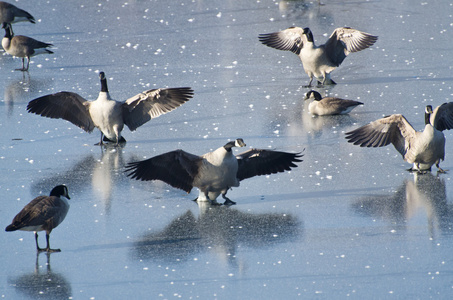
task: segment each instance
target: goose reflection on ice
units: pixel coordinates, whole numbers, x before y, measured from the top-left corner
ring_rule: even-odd
[[[39,253],[37,253],[34,272],[16,277],[17,278],[8,278],[8,284],[12,285],[19,293],[32,299],[70,299],[72,296],[72,290],[70,284],[63,275],[51,271],[50,258],[51,253],[46,252],[45,255],[47,256],[46,271],[42,272],[39,265]]]
[[[197,218],[190,210],[176,218],[160,232],[146,233],[134,245],[132,258],[171,261],[179,260],[183,261],[188,260],[199,252],[206,251],[211,251],[221,259],[235,265],[235,253],[238,246],[252,247],[257,248],[270,246],[274,244],[296,239],[301,235],[302,225],[298,219],[290,214],[274,213],[253,214],[244,212],[224,206],[212,206],[207,203],[200,203],[200,214]]]
[[[91,188],[94,194],[94,199],[100,199],[104,205],[106,214],[110,214],[113,188],[118,186],[117,182],[123,179],[125,182],[130,183],[123,174],[123,168],[125,164],[123,157],[123,153],[120,147],[107,146],[103,149],[99,160],[92,154],[88,155],[76,163],[68,170],[64,172],[54,172],[51,176],[37,181],[32,187],[32,192],[35,194],[50,189],[47,187],[63,183],[67,185],[72,190],[76,191],[76,193],[83,193],[91,184]]]
[[[353,204],[354,210],[361,214],[373,217],[379,217],[390,221],[390,222],[405,226],[409,220],[422,211],[426,214],[428,223],[430,238],[434,238],[437,230],[442,234],[453,234],[453,209],[452,205],[447,203],[445,180],[429,172],[425,174],[420,174],[414,173],[414,180],[405,180],[395,193],[389,196],[375,196],[363,198],[359,201]]]

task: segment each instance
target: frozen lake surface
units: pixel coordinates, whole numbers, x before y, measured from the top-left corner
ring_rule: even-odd
[[[315,1],[141,1],[21,0],[14,3],[33,14],[38,24],[14,24],[14,32],[55,44],[53,55],[34,56],[28,74],[13,70],[21,66],[20,60],[0,52],[0,128],[1,134],[0,165],[1,223],[4,229],[25,204],[41,193],[48,194],[54,185],[67,184],[72,205],[64,222],[51,233],[51,244],[63,252],[36,256],[33,233],[25,232],[0,233],[1,254],[0,297],[7,299],[126,299],[293,299],[299,297],[311,299],[385,299],[450,299],[453,292],[453,181],[453,132],[446,131],[446,160],[440,164],[448,174],[415,176],[405,171],[409,166],[392,146],[374,149],[362,148],[346,143],[344,133],[388,114],[403,113],[417,130],[424,129],[423,107],[452,101],[453,6],[447,1],[324,1],[322,7]],[[199,155],[208,152],[235,138],[243,138],[248,147],[267,148],[304,153],[303,162],[292,172],[247,179],[228,193],[236,206],[208,208],[191,201],[199,194],[195,189],[188,195],[161,182],[137,182],[125,177],[124,164],[180,148]],[[60,91],[74,91],[88,99],[96,98],[100,88],[98,71],[106,72],[112,97],[121,101],[149,88],[191,86],[196,96],[179,108],[140,127],[136,132],[122,131],[128,143],[119,149],[93,146],[99,140],[99,130],[90,135],[67,121],[43,118],[26,112],[26,103],[37,97]],[[316,89],[324,95],[333,95],[366,103],[346,116],[312,118],[303,100],[308,80],[297,55],[267,47],[258,42],[258,34],[282,30],[291,26],[310,27],[318,44],[324,43],[336,27],[349,26],[380,36],[374,47],[349,56],[332,75],[337,86]]]

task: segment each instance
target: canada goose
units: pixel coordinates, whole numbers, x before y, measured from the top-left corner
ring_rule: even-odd
[[[305,100],[309,99],[313,97],[314,101],[311,102],[308,107],[309,112],[314,115],[330,115],[347,114],[359,105],[363,105],[363,103],[358,101],[341,99],[342,98],[330,97],[326,97],[322,98],[321,94],[319,92],[311,90],[306,95]]]
[[[193,90],[187,87],[177,88],[165,88],[148,90],[138,94],[130,98],[124,102],[120,102],[112,99],[108,91],[107,82],[104,72],[100,72],[101,90],[97,99],[93,101],[88,101],[76,93],[63,91],[53,94],[46,95],[30,101],[27,107],[28,112],[33,113],[50,118],[62,118],[90,133],[91,133],[96,126],[101,132],[101,140],[97,145],[103,145],[103,141],[115,142],[117,145],[125,140],[120,134],[126,124],[130,130],[133,131],[150,120],[175,109],[193,97]]]
[[[6,2],[0,1],[0,23],[14,23],[27,21],[35,24],[35,20],[33,16],[29,13],[11,4]]]
[[[446,172],[439,167],[440,160],[444,160],[445,152],[445,137],[442,131],[453,128],[453,101],[439,106],[433,111],[431,105],[427,105],[425,111],[425,128],[423,132],[416,131],[403,115],[399,114],[395,114],[379,119],[357,129],[346,133],[346,138],[349,142],[362,147],[380,147],[388,145],[392,143],[398,152],[402,155],[404,160],[414,165],[409,171],[417,171],[422,173],[431,170],[431,166],[435,164],[439,172]]]
[[[41,42],[29,37],[20,35],[14,36],[12,30],[11,24],[7,23],[3,23],[1,27],[5,29],[5,35],[2,41],[2,45],[6,52],[10,55],[22,58],[22,68],[17,70],[24,71],[28,71],[29,68],[30,58],[39,54],[50,54],[54,53],[46,48],[53,46],[53,44]],[[27,58],[27,65],[25,68],[25,58]]]
[[[259,41],[265,45],[280,50],[285,50],[290,51],[298,55],[302,62],[304,70],[310,78],[309,87],[313,80],[313,75],[318,80],[318,84],[326,85],[327,84],[336,84],[330,77],[330,73],[341,64],[349,53],[358,52],[371,46],[377,41],[378,37],[347,27],[342,27],[335,29],[326,43],[317,47],[314,43],[313,34],[309,28],[291,27],[282,31],[278,32],[263,34],[259,34]]]
[[[225,200],[224,205],[236,204],[226,197],[227,190],[233,187],[238,187],[240,181],[250,177],[288,171],[296,167],[295,162],[302,162],[298,158],[303,156],[299,153],[289,153],[270,150],[256,149],[251,149],[236,156],[232,152],[232,147],[242,147],[246,146],[242,139],[236,139],[213,151],[200,156],[188,153],[182,150],[177,150],[162,154],[143,161],[128,163],[126,171],[131,178],[144,181],[153,180],[160,180],[189,193],[193,187],[197,187],[199,191],[198,201],[208,201],[215,205],[217,197],[221,194]]]
[[[60,196],[70,199],[66,185],[58,185],[52,189],[49,196],[38,196],[25,206],[14,218],[11,224],[6,227],[5,231],[14,231],[18,230],[27,231],[34,231],[37,250],[39,252],[43,251],[52,252],[60,252],[60,249],[50,249],[49,238],[51,231],[55,228],[64,220],[69,209],[69,205],[68,201]],[[38,244],[38,231],[42,231],[46,231],[46,236],[47,248],[40,248]]]

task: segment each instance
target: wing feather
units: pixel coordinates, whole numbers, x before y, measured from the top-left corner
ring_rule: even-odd
[[[444,103],[436,108],[433,112],[430,117],[430,122],[433,127],[440,131],[452,129],[453,127],[453,102],[447,102],[449,103]]]
[[[347,27],[341,27],[334,30],[334,31],[324,46],[326,51],[327,55],[334,65],[339,66],[343,61],[349,53],[357,52],[365,49],[370,47],[377,41],[378,37],[355,29]]]
[[[296,54],[299,54],[303,44],[302,38],[303,34],[303,29],[299,27],[291,27],[285,30],[278,32],[264,34],[260,34],[258,38],[260,42],[269,47],[274,48],[279,50],[290,51]]]
[[[152,89],[136,95],[125,101],[123,105],[123,114],[124,122],[129,128],[132,131],[150,120],[175,109],[186,102],[193,97],[193,90],[188,87],[184,87],[180,88],[172,88]]]
[[[396,114],[379,119],[352,131],[346,133],[346,138],[349,142],[362,147],[381,147],[386,146],[392,143],[396,149],[404,158],[407,152],[410,151],[411,141],[415,138],[417,133],[415,130],[405,117],[399,114]]]
[[[251,149],[236,156],[238,163],[238,169],[237,176],[238,180],[243,180],[255,176],[265,175],[288,171],[298,166],[294,163],[300,162],[303,155],[299,153],[290,153],[270,150],[258,149]]]
[[[90,102],[86,100],[78,94],[71,92],[58,92],[58,93],[46,95],[35,99],[29,102],[27,106],[27,111],[30,113],[34,113],[45,117],[59,119],[63,119],[68,121],[88,132],[92,132],[95,126],[89,113],[89,108]]]
[[[175,150],[151,158],[146,160],[129,163],[126,167],[126,172],[130,172],[126,175],[133,179],[145,181],[154,180],[161,180],[172,186],[183,190],[189,193],[193,187],[193,181],[198,172],[198,169],[203,159],[199,156],[191,154],[182,150]]]
[[[50,221],[51,221],[54,216],[59,213],[62,205],[62,201],[58,197],[52,196],[38,196],[25,206],[14,218],[11,224],[7,227],[6,231],[17,230],[25,227],[32,226],[37,226],[44,225]]]

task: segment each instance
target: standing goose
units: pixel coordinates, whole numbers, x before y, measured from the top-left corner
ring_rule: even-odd
[[[46,95],[30,101],[27,107],[28,112],[33,113],[50,118],[60,118],[69,121],[75,125],[90,133],[91,133],[96,126],[101,132],[101,137],[100,141],[97,145],[103,145],[103,141],[113,142],[117,145],[125,140],[120,134],[126,124],[130,130],[133,131],[150,120],[175,109],[193,97],[193,90],[187,87],[175,88],[165,88],[148,90],[134,96],[124,102],[120,102],[112,99],[108,91],[107,82],[104,72],[100,72],[101,90],[97,99],[93,101],[88,101],[76,93],[63,91],[53,94]]]
[[[67,200],[61,197],[64,197],[70,199],[66,185],[58,185],[52,189],[49,196],[38,196],[25,206],[14,218],[11,224],[6,227],[6,232],[19,230],[26,231],[34,231],[37,250],[39,252],[45,251],[50,252],[60,252],[60,249],[51,249],[50,247],[49,238],[51,231],[55,228],[64,220],[69,209],[69,204]],[[46,231],[46,236],[47,248],[40,248],[38,244],[38,231]]]
[[[6,2],[0,1],[0,23],[11,23],[24,22],[29,21],[27,22],[35,23],[35,20],[33,16],[29,13],[11,4]]]
[[[232,152],[232,147],[242,147],[246,146],[242,139],[236,139],[213,151],[200,156],[188,153],[182,150],[177,150],[162,154],[143,161],[128,163],[126,171],[131,178],[144,181],[155,180],[160,180],[189,193],[193,187],[197,187],[199,191],[198,201],[208,201],[215,205],[217,197],[221,194],[225,200],[224,205],[231,205],[236,203],[225,197],[229,188],[239,186],[240,181],[254,176],[270,174],[287,171],[297,167],[296,162],[302,162],[300,153],[290,153],[259,149],[251,149],[236,156]]]
[[[330,84],[336,84],[330,77],[330,73],[341,64],[349,53],[358,52],[371,46],[377,41],[378,37],[361,31],[347,27],[342,27],[335,29],[326,43],[317,47],[314,43],[313,34],[309,28],[291,27],[282,31],[278,32],[263,34],[259,34],[259,41],[265,45],[276,49],[290,51],[298,55],[302,62],[304,70],[308,75],[310,79],[308,86],[310,86],[315,76],[319,84],[325,85]]]
[[[445,171],[439,167],[440,160],[444,160],[445,152],[445,137],[442,131],[453,128],[453,101],[439,106],[433,111],[431,105],[427,105],[425,111],[425,128],[423,132],[416,131],[403,115],[399,114],[394,114],[377,120],[350,132],[346,132],[346,138],[349,142],[362,147],[380,147],[388,145],[392,143],[398,152],[402,155],[404,160],[414,165],[408,171],[417,171],[422,173],[431,170],[431,166],[435,164],[439,172],[444,173]]]
[[[322,98],[321,94],[319,92],[311,90],[306,95],[305,100],[309,99],[313,97],[314,101],[311,102],[308,107],[309,112],[314,115],[330,115],[347,114],[359,105],[363,105],[363,103],[361,102],[332,97],[326,97]]]
[[[2,41],[2,45],[6,52],[11,55],[22,58],[22,68],[15,70],[24,71],[28,71],[31,57],[41,54],[52,54],[54,53],[46,48],[53,46],[53,44],[41,42],[29,37],[20,35],[14,36],[11,24],[7,23],[2,23],[2,28],[6,29],[5,30],[5,35]],[[25,68],[25,58],[27,58],[27,65]]]

